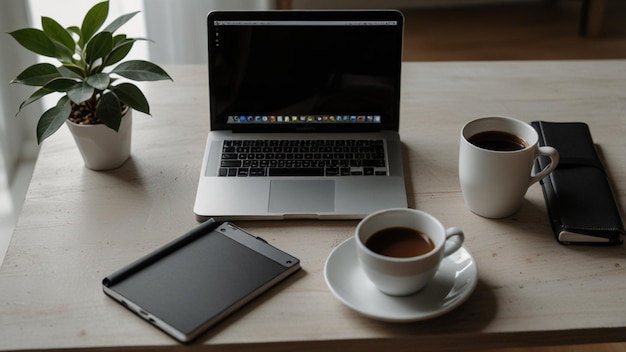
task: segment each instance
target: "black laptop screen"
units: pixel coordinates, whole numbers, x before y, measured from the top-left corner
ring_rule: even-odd
[[[401,57],[402,53],[402,15],[396,11],[348,11],[328,12],[306,11],[269,12],[213,12],[208,16],[209,68],[211,120],[212,129],[231,129],[245,131],[298,131],[332,131],[398,129]]]

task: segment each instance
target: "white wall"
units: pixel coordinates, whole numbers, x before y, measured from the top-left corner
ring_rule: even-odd
[[[150,57],[156,64],[200,64],[208,62],[207,53],[207,36],[206,15],[213,10],[258,10],[269,9],[275,1],[271,0],[145,0],[146,24],[149,38],[155,42],[153,45],[149,46]]]
[[[36,63],[36,55],[27,52],[6,33],[21,28],[29,26],[29,14],[27,1],[19,0],[3,0],[0,15],[0,264],[2,262],[11,237],[17,216],[22,204],[32,171],[33,160],[36,156],[35,127],[36,121],[31,115],[39,116],[42,111],[38,104],[34,104],[24,110],[19,117],[15,116],[20,102],[26,99],[31,93],[31,88],[22,86],[9,84],[10,80],[16,77],[26,66]],[[21,166],[25,157],[29,158],[28,167]],[[29,151],[31,155],[27,155],[25,149]]]
[[[20,102],[25,100],[34,90],[18,85],[8,83],[13,79],[24,69],[30,65],[36,63],[36,55],[29,53],[24,49],[10,36],[5,33],[29,26],[28,18],[29,18],[28,4],[22,0],[3,0],[0,15],[0,50],[1,54],[0,85],[0,189],[9,186],[12,181],[12,175],[22,153],[22,142],[33,143],[35,136],[35,122],[30,115],[41,115],[41,108],[35,105],[25,109],[17,118],[16,115]]]

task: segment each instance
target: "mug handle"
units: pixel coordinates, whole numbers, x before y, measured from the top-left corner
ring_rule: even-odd
[[[461,247],[464,241],[464,235],[463,231],[459,228],[455,227],[450,228],[446,229],[446,238],[444,252],[444,258],[455,252]]]
[[[546,156],[550,158],[551,162],[542,170],[531,177],[529,184],[529,186],[542,179],[546,176],[556,168],[559,162],[559,155],[558,151],[554,148],[549,146],[538,147],[537,155],[534,157],[536,158],[540,156]]]

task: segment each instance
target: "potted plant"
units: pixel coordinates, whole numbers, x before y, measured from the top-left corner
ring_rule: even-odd
[[[116,168],[125,162],[130,155],[131,108],[150,115],[150,109],[146,98],[139,88],[128,81],[151,81],[172,79],[163,69],[152,63],[140,60],[132,60],[121,62],[140,38],[132,38],[115,32],[139,12],[129,13],[119,17],[102,29],[109,12],[109,2],[105,1],[95,5],[86,13],[81,26],[62,27],[58,22],[48,17],[42,17],[42,30],[31,28],[21,29],[8,33],[23,47],[37,54],[55,59],[61,64],[39,63],[26,68],[12,82],[39,88],[19,106],[18,114],[26,106],[51,93],[60,93],[61,97],[55,106],[44,112],[37,125],[37,138],[40,143],[57,131],[65,123],[69,125],[87,168],[98,170]],[[99,145],[102,143],[113,143],[108,145]]]

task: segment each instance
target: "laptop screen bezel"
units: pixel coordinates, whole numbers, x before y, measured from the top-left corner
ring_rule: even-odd
[[[371,132],[383,130],[389,130],[398,131],[399,127],[400,101],[400,82],[402,59],[402,53],[404,18],[401,12],[396,10],[344,10],[336,11],[302,10],[282,11],[212,11],[207,16],[208,39],[209,91],[210,126],[212,130],[232,130],[236,132]],[[276,123],[268,124],[229,124],[224,121],[219,121],[218,114],[215,108],[216,95],[213,89],[214,84],[211,73],[213,62],[212,47],[211,43],[215,38],[215,21],[239,21],[245,21],[394,21],[398,24],[394,26],[395,30],[392,36],[395,43],[393,52],[395,65],[393,83],[393,103],[391,116],[386,117],[379,123],[332,123],[280,124]]]

